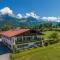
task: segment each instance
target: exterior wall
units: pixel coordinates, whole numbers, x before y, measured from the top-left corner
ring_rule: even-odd
[[[9,38],[2,36],[2,41],[8,48],[13,49],[13,39],[11,38]]]

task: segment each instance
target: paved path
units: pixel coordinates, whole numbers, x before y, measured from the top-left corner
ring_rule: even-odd
[[[9,53],[1,55],[0,56],[0,60],[10,60]]]
[[[10,55],[10,52],[8,48],[0,41],[0,60],[10,60],[9,53]]]

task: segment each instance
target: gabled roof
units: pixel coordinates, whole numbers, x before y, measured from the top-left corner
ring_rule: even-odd
[[[10,37],[18,35],[26,32],[30,30],[31,29],[12,29],[12,30],[1,32],[0,34],[4,36]]]

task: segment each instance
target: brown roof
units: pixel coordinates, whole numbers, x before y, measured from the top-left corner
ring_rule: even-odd
[[[0,34],[5,36],[10,37],[18,35],[26,32],[30,30],[31,29],[12,29],[12,30],[1,32]]]

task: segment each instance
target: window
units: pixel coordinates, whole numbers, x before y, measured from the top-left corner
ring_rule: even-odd
[[[17,37],[16,44],[22,43],[22,37]]]
[[[29,37],[26,37],[28,42],[31,42],[32,38],[31,40],[31,36],[27,36]]]

